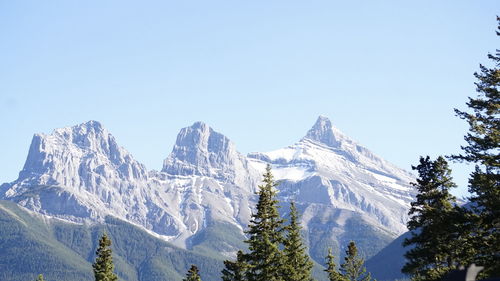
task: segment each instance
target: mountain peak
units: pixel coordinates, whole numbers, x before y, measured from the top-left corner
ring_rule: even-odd
[[[178,135],[173,150],[167,159],[165,159],[162,171],[174,175],[195,175],[212,176],[225,179],[232,178],[231,174],[234,174],[234,164],[241,160],[241,155],[237,152],[233,143],[225,136],[215,131],[203,122],[195,122],[194,124],[181,130]]]
[[[88,130],[101,131],[105,130],[104,129],[103,125],[98,121],[93,120],[90,120],[77,126],[84,127]]]
[[[114,143],[115,141],[112,135],[104,128],[100,122],[92,120],[70,127],[66,127],[55,129],[51,135],[37,134],[44,138],[55,138],[59,139],[64,142],[72,143],[77,146],[81,148],[97,149],[101,148],[103,142],[107,142],[108,140]]]
[[[325,116],[320,115],[315,123],[311,129],[307,133],[304,139],[307,139],[322,143],[331,147],[337,148],[341,147],[342,143],[347,142],[351,143],[352,141],[339,130],[333,126],[329,118]]]
[[[196,128],[207,129],[211,129],[207,124],[201,121],[197,121],[190,126],[190,128]]]
[[[325,116],[321,115],[317,118],[317,119],[315,123],[309,132],[313,131],[323,133],[327,131],[332,130],[333,127],[331,122],[329,118]]]
[[[139,178],[145,178],[146,171],[142,164],[137,163],[128,152],[119,146],[114,138],[99,122],[91,120],[87,122],[70,127],[55,129],[52,134],[34,134],[25,165],[19,175],[20,179],[34,178],[41,183],[68,185],[68,181],[84,185],[93,185],[96,183],[88,181],[94,173],[102,173],[107,177],[114,173],[119,177],[126,179]]]
[[[54,130],[54,134],[60,134],[64,132],[71,132],[79,134],[87,134],[91,132],[97,133],[101,133],[105,131],[106,131],[102,124],[100,122],[93,120],[89,120],[89,121],[76,125],[70,127],[66,127],[60,128]]]
[[[190,126],[181,129],[177,137],[174,149],[182,147],[189,149],[204,151],[217,152],[221,150],[228,149],[232,144],[228,138],[221,134],[215,131],[205,123],[200,121],[197,121]]]

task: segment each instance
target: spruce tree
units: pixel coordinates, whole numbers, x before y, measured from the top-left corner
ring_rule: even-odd
[[[230,261],[228,260],[224,261],[225,268],[222,271],[222,280],[225,281],[243,281],[247,279],[245,279],[246,271],[249,265],[245,262],[245,258],[244,255],[242,251],[238,251],[237,254],[237,258],[235,262]]]
[[[307,253],[307,248],[304,246],[301,235],[301,227],[296,208],[295,203],[291,201],[290,208],[290,223],[287,229],[287,235],[284,244],[285,265],[284,266],[285,270],[284,275],[286,281],[307,281],[312,280],[311,272],[313,265]]]
[[[201,281],[201,278],[199,274],[199,270],[198,270],[197,266],[193,265],[192,264],[190,268],[188,271],[186,278],[183,279],[183,281]]]
[[[279,246],[283,243],[283,221],[278,212],[278,202],[276,199],[276,192],[275,188],[278,184],[274,180],[269,164],[263,176],[263,184],[259,185],[259,189],[258,193],[259,197],[256,209],[256,213],[252,215],[247,233],[250,237],[245,242],[248,244],[249,252],[245,257],[249,267],[246,273],[246,277],[248,281],[279,281],[283,280],[284,256]]]
[[[343,275],[338,272],[334,259],[331,248],[328,249],[328,254],[326,258],[326,260],[327,268],[323,271],[327,272],[329,281],[347,281],[347,280]]]
[[[465,161],[476,165],[469,179],[469,191],[472,195],[470,199],[473,210],[476,215],[474,240],[480,242],[476,245],[477,253],[473,258],[477,264],[485,266],[483,273],[490,276],[500,276],[500,93],[499,89],[500,83],[500,50],[497,49],[495,55],[489,54],[488,57],[494,65],[490,68],[480,64],[480,72],[474,74],[478,81],[476,85],[477,97],[468,99],[467,105],[472,112],[462,111],[455,109],[456,114],[469,123],[469,131],[465,137],[467,145],[462,147],[463,154],[453,156],[454,159]],[[498,18],[497,36],[500,36],[500,18]]]
[[[403,246],[414,245],[405,255],[407,262],[401,271],[410,275],[413,280],[439,280],[449,271],[456,268],[463,258],[459,256],[463,253],[460,249],[464,247],[455,242],[462,241],[461,230],[456,226],[460,214],[455,206],[455,198],[449,193],[449,189],[456,186],[450,177],[451,172],[445,159],[439,156],[434,162],[427,156],[426,158],[420,157],[420,165],[411,167],[418,172],[419,176],[414,184],[419,192],[416,197],[416,201],[411,203],[409,214],[411,218],[407,224],[411,237],[404,240]]]
[[[366,269],[364,265],[364,259],[358,256],[358,251],[355,244],[352,240],[348,245],[348,249],[346,251],[346,255],[344,259],[344,263],[341,264],[341,270],[342,274],[346,280],[353,281],[371,281],[371,274],[366,272]]]
[[[112,259],[111,241],[105,232],[99,240],[99,246],[96,252],[97,257],[93,265],[94,276],[96,281],[117,281],[118,279],[114,272],[114,265]]]

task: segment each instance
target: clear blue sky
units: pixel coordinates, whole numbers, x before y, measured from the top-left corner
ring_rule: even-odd
[[[227,1],[20,1],[0,0],[0,183],[13,181],[24,163],[32,135],[37,132],[49,133],[55,128],[73,125],[92,119],[102,122],[125,148],[150,169],[161,169],[162,161],[170,152],[179,129],[199,120],[204,121],[234,141],[240,152],[267,151],[290,145],[302,137],[320,114],[328,116],[338,128],[377,154],[407,170],[418,161],[419,156],[458,153],[467,129],[465,122],[454,116],[453,107],[465,109],[466,96],[475,95],[473,72],[477,71],[479,63],[489,63],[485,56],[499,47],[496,34],[496,15],[500,13],[500,4],[498,0],[464,1]],[[456,193],[464,195],[468,169],[455,164],[454,176],[461,187]]]

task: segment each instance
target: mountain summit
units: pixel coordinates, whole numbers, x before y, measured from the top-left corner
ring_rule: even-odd
[[[130,153],[118,145],[114,137],[97,121],[88,121],[88,122],[74,126],[54,130],[52,134],[34,134],[26,162],[16,182],[24,185],[28,182],[33,185],[55,185],[76,188],[82,187],[91,189],[106,182],[112,185],[118,180],[124,181],[145,180],[147,176],[147,172],[144,166],[133,159]]]
[[[295,144],[282,149],[264,153],[253,153],[248,155],[254,165],[261,167],[267,163],[272,164],[274,173],[278,179],[282,180],[280,196],[294,198],[298,202],[307,202],[311,208],[316,204],[323,204],[323,209],[314,211],[314,217],[329,208],[349,210],[362,215],[368,221],[374,220],[391,232],[399,234],[406,230],[407,210],[416,193],[409,183],[413,180],[413,175],[389,163],[344,135],[341,131],[334,127],[328,118],[320,116],[304,138]]]
[[[162,171],[171,175],[192,175],[213,177],[217,179],[234,183],[240,171],[248,169],[245,157],[237,151],[234,144],[225,136],[215,131],[203,122],[196,122],[192,126],[181,129],[177,137],[176,142],[170,155],[165,159]]]
[[[352,140],[351,140],[336,128],[332,124],[328,118],[324,116],[319,116],[316,122],[310,130],[309,130],[304,138],[322,143],[328,146],[335,148],[340,148],[343,143],[352,143]]]

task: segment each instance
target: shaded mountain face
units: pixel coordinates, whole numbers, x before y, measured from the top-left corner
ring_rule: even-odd
[[[410,238],[412,233],[406,232],[397,238],[381,250],[374,256],[367,260],[366,264],[367,270],[371,273],[373,277],[380,281],[401,280],[410,280],[410,277],[402,273],[401,270],[407,261],[404,256],[407,251],[413,248],[412,246],[403,247],[404,240]]]
[[[223,264],[217,257],[204,254],[197,250],[191,251],[178,248],[163,240],[153,237],[142,229],[126,222],[109,217],[102,224],[84,225],[64,222],[57,219],[45,217],[25,210],[12,202],[0,200],[0,268],[0,277],[5,281],[35,280],[39,273],[43,273],[45,280],[72,281],[88,281],[95,280],[92,270],[92,264],[95,260],[95,253],[98,246],[97,240],[105,231],[112,241],[113,260],[119,280],[128,281],[147,281],[158,280],[181,281],[192,264],[198,264],[204,280],[218,280]]]
[[[409,184],[413,179],[411,175],[378,157],[340,132],[326,117],[319,117],[315,124],[298,143],[282,149],[265,153],[252,153],[246,156],[240,154],[228,138],[200,122],[181,130],[171,153],[165,160],[161,172],[148,171],[124,149],[118,146],[113,136],[96,121],[56,130],[50,135],[36,134],[33,138],[26,163],[17,180],[0,186],[0,196],[41,214],[79,223],[86,222],[104,222],[105,216],[113,216],[141,227],[151,233],[185,248],[218,244],[207,244],[202,233],[214,225],[230,226],[227,233],[241,233],[247,226],[257,199],[255,193],[266,165],[271,164],[276,178],[280,181],[278,196],[285,206],[289,200],[295,200],[302,214],[302,222],[313,256],[321,263],[326,253],[326,246],[339,250],[354,236],[359,244],[365,245],[365,256],[371,256],[406,229],[407,210],[415,192]],[[241,246],[237,243],[223,243],[224,247],[216,249],[218,254],[231,255]],[[286,215],[287,207],[280,210]]]

